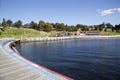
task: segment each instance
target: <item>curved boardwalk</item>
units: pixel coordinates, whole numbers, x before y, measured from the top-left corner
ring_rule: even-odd
[[[38,71],[32,67],[24,63],[19,60],[18,60],[9,54],[8,54],[2,50],[4,49],[2,48],[0,48],[0,80],[71,80],[70,78],[66,79],[65,77],[56,76],[50,73],[50,75],[48,72],[48,74],[41,72]],[[7,52],[11,52],[13,50],[9,49],[9,47],[10,46],[6,45],[3,47],[10,51]],[[11,55],[17,56],[17,54],[13,54]]]
[[[72,79],[67,77],[54,72],[55,71],[52,71],[48,69],[41,66],[37,65],[33,63],[32,63],[26,59],[25,59],[11,50],[9,47],[9,44],[5,44],[7,45],[1,47],[0,45],[0,80],[74,80]],[[27,39],[24,41],[35,41],[33,40],[37,41],[36,40],[40,41],[49,40],[61,40],[66,39],[81,38],[109,38],[120,37],[120,35],[116,36],[83,36],[67,37],[62,37],[56,38],[58,37],[52,38],[44,38],[40,39],[42,38],[31,39]],[[0,44],[2,43],[1,41]],[[7,50],[9,51],[6,51]],[[31,64],[33,65],[30,65]]]

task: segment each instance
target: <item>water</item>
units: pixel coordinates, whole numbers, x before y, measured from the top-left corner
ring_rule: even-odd
[[[17,46],[18,51],[22,54],[21,55],[33,61],[38,64],[42,65],[48,68],[60,73],[75,79],[76,80],[120,80],[120,38],[117,38],[113,39],[77,39],[58,41],[41,42],[37,42],[23,43],[22,44]]]

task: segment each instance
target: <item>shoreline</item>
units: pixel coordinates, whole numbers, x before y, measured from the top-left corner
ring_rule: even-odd
[[[20,42],[31,42],[44,41],[51,41],[64,40],[77,39],[103,39],[116,38],[120,38],[120,35],[83,35],[79,36],[70,36],[56,37],[36,37],[22,38],[14,39],[16,38],[2,38],[0,39],[1,41],[10,40],[14,40]]]
[[[15,39],[16,41],[25,42],[31,42],[44,41],[51,41],[64,40],[77,39],[105,39],[116,38],[120,38],[120,35],[106,35],[108,36],[104,35],[98,35],[100,36],[96,35],[88,36],[84,35],[86,36],[71,36],[57,37],[42,37],[44,38],[39,37],[29,38]]]
[[[3,40],[3,41],[6,40],[14,40],[16,42],[20,42],[18,41],[22,42],[21,41],[25,42],[40,41],[50,41],[61,40],[76,39],[91,39],[89,38],[93,39],[97,39],[95,38],[102,39],[109,39],[116,38],[120,38],[120,35],[111,35],[113,36],[109,35],[111,36],[74,36],[60,37],[51,37],[37,38],[30,38],[18,39],[8,38]],[[18,54],[19,53],[15,51],[14,53],[14,50],[12,50],[10,45],[7,46],[2,48],[5,48],[9,51],[5,52],[7,51],[4,52],[10,55],[8,56],[15,56],[13,58],[17,59],[18,60],[22,59],[20,60],[25,61],[26,61],[25,64],[27,61],[27,65],[29,62],[30,67],[31,66],[35,69],[41,68],[48,72],[47,75],[49,72],[51,76],[52,75],[56,77],[57,76],[61,78],[64,78],[66,80],[75,80],[73,79],[68,77],[53,71],[48,69],[43,66],[35,64],[34,62],[30,61],[23,57]],[[5,42],[4,46],[6,44]],[[30,65],[31,64],[32,62],[32,65]],[[9,42],[8,44],[10,44]]]

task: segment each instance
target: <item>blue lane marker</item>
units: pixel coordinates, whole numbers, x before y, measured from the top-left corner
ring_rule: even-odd
[[[15,54],[17,53],[13,52],[10,52],[5,49],[4,46],[6,44],[9,42],[14,41],[12,40],[8,40],[3,42],[2,41],[1,47],[2,51],[3,51],[11,56],[19,61],[24,63],[29,66],[41,73],[47,76],[53,80],[62,80],[60,78],[54,75],[53,74],[41,69],[42,68],[39,68],[33,65],[26,61],[21,59],[14,55]]]

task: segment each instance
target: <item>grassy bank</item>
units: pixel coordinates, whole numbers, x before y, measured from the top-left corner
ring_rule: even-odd
[[[13,38],[11,37],[18,38],[23,38],[28,37],[26,38],[33,37],[41,37],[52,36],[56,36],[57,31],[56,33],[56,31],[52,31],[48,33],[49,32],[38,31],[33,29],[25,28],[9,28],[3,29],[1,26],[0,29],[0,37],[3,38]],[[104,31],[99,32],[103,35],[120,35],[120,32],[115,32],[117,31],[112,32],[109,28],[106,32]]]
[[[19,38],[24,37],[22,38],[27,37],[41,37],[50,36],[50,34],[42,31],[38,31],[33,29],[21,28],[9,28],[3,29],[1,26],[0,29],[0,37],[4,38],[8,37],[6,38],[16,37],[14,38]]]
[[[113,31],[113,33],[111,29],[107,29],[106,33],[105,31],[103,31],[99,32],[103,35],[120,35],[120,32]]]

